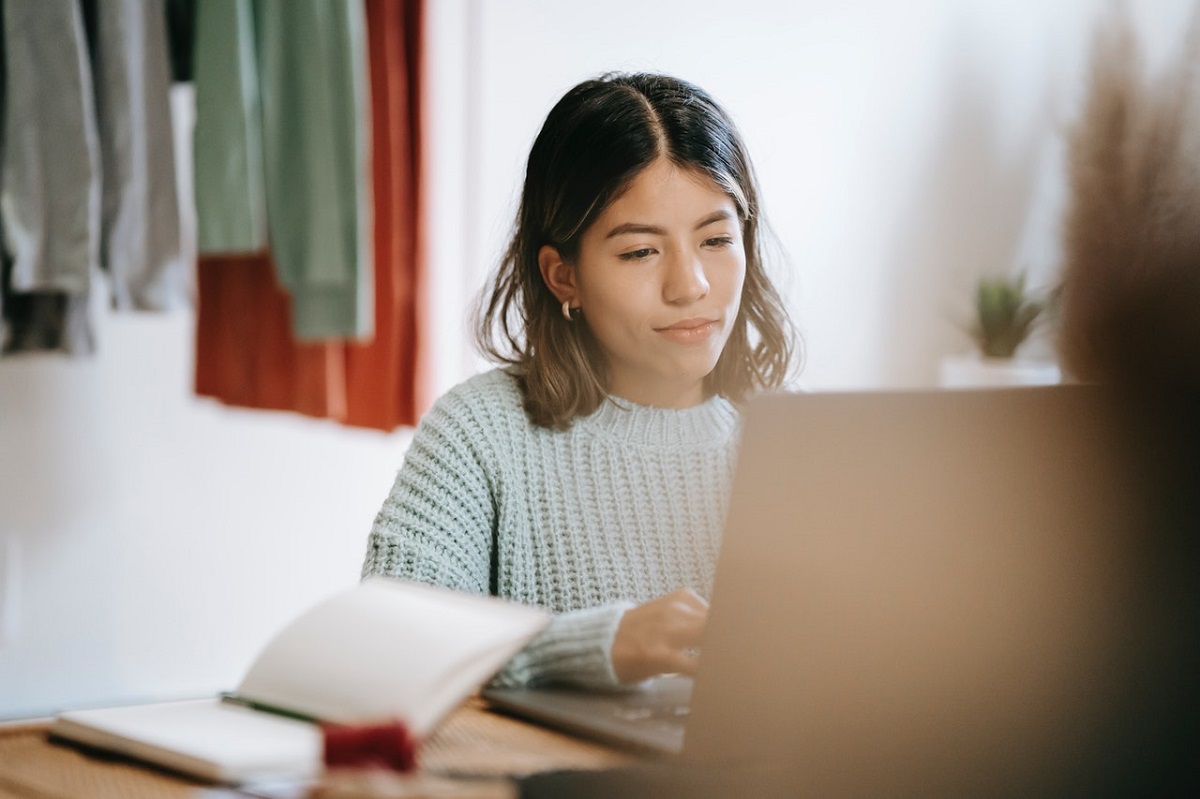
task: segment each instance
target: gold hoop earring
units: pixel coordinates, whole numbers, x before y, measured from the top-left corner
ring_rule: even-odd
[[[568,322],[572,322],[578,317],[580,310],[579,308],[572,309],[570,305],[570,300],[564,300],[562,307],[562,313],[564,317]]]

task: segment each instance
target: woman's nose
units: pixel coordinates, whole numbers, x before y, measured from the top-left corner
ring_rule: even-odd
[[[664,299],[670,304],[685,304],[697,301],[708,294],[710,288],[701,259],[695,254],[682,254],[669,259],[668,270],[664,283]]]

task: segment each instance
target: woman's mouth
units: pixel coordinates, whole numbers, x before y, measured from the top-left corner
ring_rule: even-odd
[[[705,340],[717,330],[719,320],[704,318],[688,318],[664,327],[656,328],[656,332],[677,343],[697,343]]]

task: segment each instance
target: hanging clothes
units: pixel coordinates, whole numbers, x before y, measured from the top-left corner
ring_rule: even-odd
[[[302,340],[369,338],[372,331],[371,201],[368,188],[369,114],[367,106],[365,20],[361,2],[331,3],[325,0],[216,0],[198,5],[194,59],[197,113],[194,146],[199,249],[201,253],[258,252],[268,243],[279,280],[291,295],[294,334]]]
[[[196,7],[193,67],[196,115],[193,136],[193,187],[196,207],[197,249],[202,254],[257,253],[267,249],[267,220],[265,174],[253,4],[252,0],[207,0]]]
[[[83,355],[94,350],[88,298],[93,272],[101,267],[108,278],[114,307],[120,310],[169,310],[190,304],[186,266],[180,258],[180,226],[169,96],[170,79],[163,7],[138,0],[47,0],[35,3],[5,0],[2,9],[5,76],[3,157],[0,161],[0,222],[6,266],[0,284],[4,324],[2,352],[58,350]]]
[[[172,82],[164,6],[142,0],[82,0],[88,29],[101,160],[102,188],[100,265],[109,273],[113,308],[120,310],[168,311],[190,306],[189,279],[181,259],[180,220],[170,96]]]
[[[85,294],[56,291],[15,292],[11,288],[12,260],[4,254],[0,278],[2,301],[0,305],[0,350],[3,354],[58,351],[74,356],[91,354],[96,350],[89,312],[89,297]]]
[[[355,39],[353,14],[318,35],[311,26],[328,23],[333,3],[257,3],[253,0],[208,0],[197,7],[193,76],[196,84],[195,179],[201,257],[198,276],[199,304],[196,349],[196,392],[233,405],[292,410],[386,431],[414,423],[429,403],[421,316],[425,246],[422,219],[422,1],[371,1],[359,8],[366,38]],[[369,240],[355,244],[372,271],[361,279],[354,301],[362,303],[375,335],[364,342],[343,334],[314,341],[306,335],[344,315],[350,293],[335,279],[348,256],[351,228]],[[343,85],[340,104],[332,102],[337,69],[313,70],[314,64],[336,62],[363,67],[362,113],[346,111],[354,94]],[[334,121],[359,123],[355,137],[369,139],[351,160],[347,134],[329,130]],[[357,56],[326,46],[329,35],[340,29]],[[283,74],[302,56],[314,61],[302,74]],[[289,255],[303,256],[301,269],[287,269],[278,262]],[[276,284],[267,281],[272,260],[279,276]],[[338,157],[317,154],[340,148]],[[363,207],[374,212],[350,218]],[[363,281],[375,291],[362,292]],[[344,178],[357,175],[351,187]]]
[[[95,341],[87,314],[90,276],[100,254],[100,148],[92,87],[93,83],[82,12],[77,0],[50,0],[34,3],[6,0],[3,4],[4,86],[3,156],[0,160],[0,221],[6,265],[3,272],[4,353],[53,349],[76,355],[91,354]]]
[[[371,207],[368,157],[370,136],[364,8],[361,1],[334,3],[323,0],[291,0],[285,3],[260,0],[254,6],[260,85],[270,246],[280,280],[292,296],[294,330],[298,339],[367,338],[372,334]]]
[[[346,352],[347,424],[390,430],[402,425],[413,426],[430,401],[428,369],[423,346],[423,297],[425,264],[424,147],[421,125],[425,97],[422,40],[424,5],[421,1],[367,0],[366,7],[370,62],[375,256],[375,337],[369,344],[349,344]]]
[[[199,345],[195,365],[195,393],[215,398],[230,405],[271,410],[290,410],[311,416],[341,419],[346,412],[343,344],[337,343],[297,343],[292,334],[290,299],[277,282],[269,254],[201,255],[196,279],[199,293],[196,334]]]
[[[174,83],[190,83],[192,79],[197,0],[166,0],[166,13],[168,45],[172,77]]]

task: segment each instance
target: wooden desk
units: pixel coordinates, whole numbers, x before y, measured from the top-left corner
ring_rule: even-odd
[[[450,716],[419,751],[420,771],[432,775],[513,776],[560,769],[606,769],[636,762],[634,756],[486,711],[481,700],[472,698]],[[201,799],[209,786],[179,776],[141,766],[126,759],[97,757],[48,741],[45,724],[0,728],[0,799]]]

